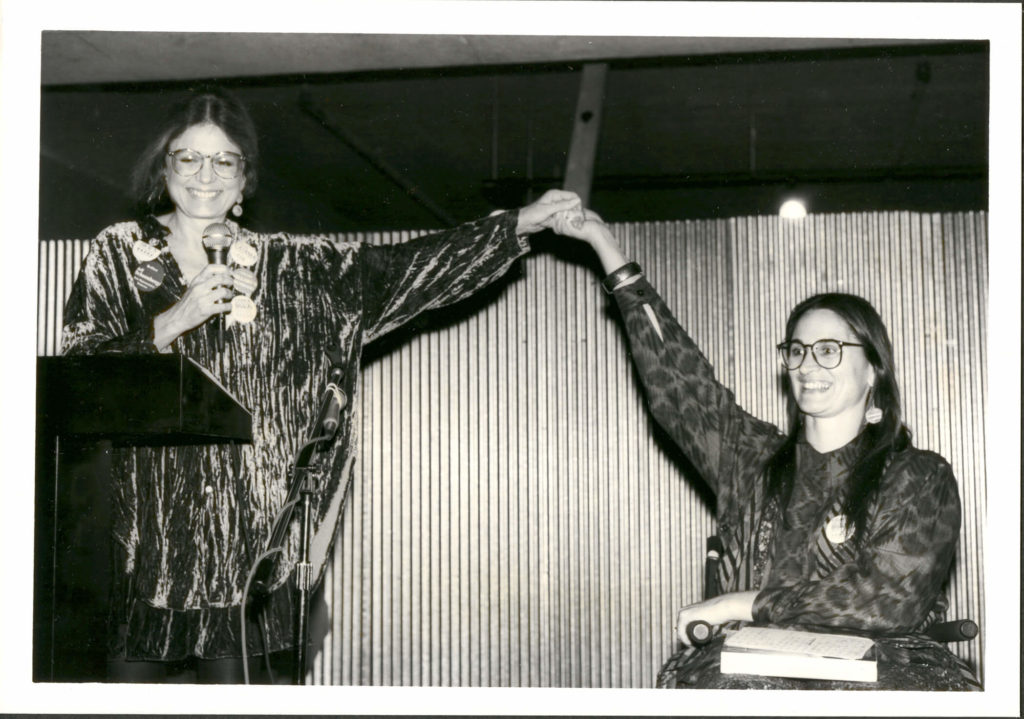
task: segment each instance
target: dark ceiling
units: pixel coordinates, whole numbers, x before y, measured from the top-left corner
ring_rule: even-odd
[[[518,204],[563,181],[583,63],[608,63],[591,205],[611,221],[773,214],[788,194],[804,195],[812,212],[896,209],[931,211],[987,207],[988,45],[984,42],[953,42],[695,38],[565,38],[551,37],[45,32],[42,45],[40,236],[84,238],[133,211],[126,192],[130,167],[167,108],[194,82],[213,80],[231,88],[249,105],[261,133],[260,189],[246,207],[245,221],[256,230],[361,231],[439,227]]]

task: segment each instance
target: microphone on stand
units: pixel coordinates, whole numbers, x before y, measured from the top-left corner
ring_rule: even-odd
[[[340,348],[333,348],[325,352],[331,364],[320,409],[313,432],[322,436],[322,441],[332,439],[340,423],[340,414],[347,404],[347,394],[339,387],[344,375],[343,364],[343,358]]]
[[[203,232],[202,241],[210,264],[227,265],[228,250],[233,241],[233,236],[230,228],[225,223],[215,223],[206,227]],[[219,352],[223,352],[225,343],[225,315],[221,313],[212,320],[216,323],[217,339],[217,347]]]
[[[343,392],[335,381],[331,381],[328,385],[325,391],[326,397],[326,404],[323,420],[321,424],[321,431],[325,435],[325,439],[330,439],[336,431],[340,422],[340,415],[341,411],[347,404],[347,395]],[[340,381],[342,373],[339,370],[337,374],[337,381]]]

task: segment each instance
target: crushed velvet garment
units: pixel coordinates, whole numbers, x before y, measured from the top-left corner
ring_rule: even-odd
[[[253,322],[230,324],[223,354],[216,352],[214,323],[207,323],[176,339],[171,348],[208,369],[253,415],[253,444],[129,449],[117,453],[112,485],[116,581],[112,622],[123,629],[112,641],[111,655],[131,659],[176,660],[190,656],[213,658],[240,655],[239,609],[251,561],[266,545],[272,522],[285,501],[290,464],[311,430],[330,365],[324,351],[339,347],[345,364],[342,388],[349,400],[332,445],[316,459],[310,472],[323,489],[314,498],[314,529],[311,548],[314,581],[320,578],[337,529],[357,452],[359,367],[363,346],[425,311],[460,300],[501,276],[529,246],[515,234],[517,212],[508,212],[404,243],[386,246],[331,242],[325,237],[251,233],[229,222],[237,239],[255,248],[258,286],[251,296],[259,310]],[[66,307],[62,350],[67,354],[152,353],[152,319],[184,291],[182,275],[165,243],[166,228],[149,218],[108,227],[93,241]],[[274,583],[277,588],[268,605],[268,651],[290,647],[292,615],[287,579],[297,554],[298,533],[292,531]],[[132,248],[137,242],[149,245],[168,274],[163,289],[141,292],[132,278],[140,263]],[[262,653],[257,631],[249,628],[249,652]]]
[[[710,365],[647,281],[643,279],[614,292],[627,331],[632,355],[646,392],[652,414],[678,445],[716,495],[718,534],[726,547],[718,578],[722,593],[759,589],[752,609],[756,624],[794,625],[891,637],[881,647],[882,662],[896,662],[880,670],[883,681],[873,687],[968,689],[961,662],[941,645],[913,635],[936,620],[947,608],[943,590],[954,555],[960,524],[960,506],[956,482],[949,464],[935,453],[910,448],[893,456],[885,471],[878,496],[869,512],[866,540],[858,546],[837,528],[846,477],[864,449],[864,434],[834,452],[820,454],[804,441],[798,442],[793,495],[784,511],[765,497],[763,475],[766,462],[784,439],[779,429],[746,413],[736,403],[733,394],[716,380]],[[719,641],[700,649],[683,649],[671,658],[659,677],[659,686],[737,687],[749,680],[752,687],[807,685],[806,681],[723,677],[718,671]]]

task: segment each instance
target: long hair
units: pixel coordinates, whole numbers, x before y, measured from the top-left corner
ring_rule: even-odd
[[[877,492],[889,458],[910,446],[911,434],[903,422],[900,391],[895,376],[895,366],[892,347],[885,325],[872,305],[861,297],[843,293],[826,293],[813,296],[798,304],[791,312],[786,324],[785,339],[789,341],[800,318],[809,311],[822,309],[834,312],[849,325],[874,369],[875,382],[868,396],[882,412],[881,422],[865,426],[867,449],[852,469],[846,483],[842,510],[854,527],[854,539],[859,542],[864,535],[868,509]],[[769,460],[766,469],[767,497],[777,498],[784,510],[789,500],[794,483],[796,446],[801,427],[801,415],[792,391],[787,396],[788,437]]]
[[[256,190],[259,147],[255,125],[246,107],[234,96],[225,90],[214,87],[203,87],[193,91],[188,97],[171,109],[158,132],[137,160],[131,178],[132,192],[138,211],[143,214],[153,213],[169,203],[164,178],[166,156],[170,143],[194,125],[213,124],[220,128],[241,150],[245,158],[243,195],[248,198]]]

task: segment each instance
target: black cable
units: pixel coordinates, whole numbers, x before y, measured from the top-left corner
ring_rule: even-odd
[[[253,561],[252,544],[249,529],[249,523],[252,518],[247,494],[241,489],[240,484],[237,480],[240,473],[239,469],[241,464],[241,446],[232,442],[231,447],[235,471],[235,479],[234,486],[236,499],[241,515],[241,524],[246,563],[251,566]],[[264,656],[269,657],[266,627],[266,606],[261,603],[257,610],[259,621],[254,621],[260,632]],[[248,621],[248,602],[244,600],[241,609],[240,623]],[[248,664],[248,648],[244,647],[242,654],[242,661]],[[269,667],[269,659],[267,659],[268,674],[272,676]]]
[[[268,633],[266,625],[267,619],[266,612],[261,609],[259,616],[260,620],[258,625],[261,636],[261,641],[264,651],[264,663],[270,685],[276,684],[274,673],[270,661],[270,653],[268,647],[268,641],[267,637]]]

